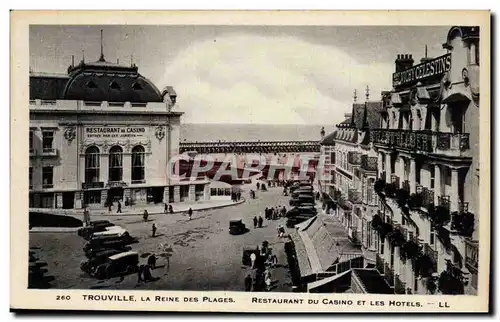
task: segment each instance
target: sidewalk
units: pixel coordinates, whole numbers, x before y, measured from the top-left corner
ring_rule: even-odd
[[[142,205],[124,206],[122,203],[122,213],[116,213],[117,207],[115,204],[110,213],[107,208],[89,208],[90,216],[132,216],[143,215],[145,209],[147,210],[149,215],[164,214],[164,204],[146,205]],[[237,205],[246,201],[243,197],[240,201],[234,202],[231,200],[214,200],[194,202],[171,203],[174,213],[178,213],[187,212],[190,208],[194,211],[200,211]],[[63,209],[41,208],[30,208],[29,211],[32,212],[48,213],[52,214],[63,215],[81,216],[83,212],[83,209]]]

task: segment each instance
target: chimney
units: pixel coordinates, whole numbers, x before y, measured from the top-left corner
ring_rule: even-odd
[[[413,66],[414,61],[411,54],[399,54],[398,53],[397,58],[395,61],[395,68],[396,72],[397,72],[408,69],[409,68]]]

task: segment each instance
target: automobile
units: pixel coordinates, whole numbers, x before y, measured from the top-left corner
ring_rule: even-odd
[[[92,234],[91,239],[103,239],[115,237],[125,237],[129,236],[129,234],[127,230],[122,227],[118,226],[109,226],[111,227],[106,227],[104,231],[96,232]]]
[[[287,218],[296,216],[304,214],[309,215],[309,214],[316,215],[317,213],[317,211],[315,207],[305,207],[301,205],[302,206],[298,206],[291,209],[286,213],[286,216]]]
[[[313,191],[305,191],[300,189],[295,191],[294,191],[291,196],[292,198],[296,198],[300,195],[305,195],[309,196],[314,197],[314,195]]]
[[[287,218],[286,225],[288,228],[292,228],[296,225],[305,221],[315,216],[316,215],[310,215],[302,214],[300,215],[294,216]]]
[[[311,186],[311,183],[308,181],[302,181],[297,184],[301,187],[306,186]]]
[[[292,206],[297,206],[301,204],[307,203],[311,203],[314,204],[315,202],[315,200],[313,196],[301,194],[302,195],[298,195],[297,198],[292,198],[289,203],[291,207]]]
[[[237,220],[231,220],[229,223],[229,233],[232,235],[237,235],[245,233],[247,230],[246,225],[241,221],[243,220],[239,219]]]
[[[103,221],[98,221],[90,222],[90,225],[86,227],[81,228],[77,231],[78,235],[86,239],[90,238],[90,237],[94,232],[98,232],[106,230],[106,227],[114,226],[115,225],[106,220],[101,220]]]
[[[96,267],[107,261],[108,257],[125,252],[123,250],[113,249],[106,249],[95,253],[87,260],[86,261],[82,261],[80,265],[81,270],[88,273],[93,271]]]
[[[100,279],[107,279],[118,275],[129,274],[136,272],[139,262],[139,253],[132,251],[126,251],[128,252],[123,252],[104,258],[102,263],[99,264],[89,270],[89,274],[96,277]]]
[[[101,253],[105,251],[111,250],[119,252],[123,252],[131,250],[131,246],[124,245],[123,243],[121,244],[110,245],[102,246],[97,246],[92,248],[88,248],[84,249],[85,257],[90,258],[97,256]]]
[[[137,243],[138,241],[137,239],[130,236],[124,236],[120,237],[113,237],[89,240],[89,242],[83,247],[83,251],[86,253],[94,249],[113,248],[117,248],[124,247],[131,244]]]

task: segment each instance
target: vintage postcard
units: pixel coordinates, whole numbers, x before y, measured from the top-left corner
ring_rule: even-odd
[[[489,311],[490,235],[490,13],[486,11],[300,12],[211,12],[15,11],[11,13],[12,154],[11,251],[11,309],[154,311],[268,312],[485,312]]]

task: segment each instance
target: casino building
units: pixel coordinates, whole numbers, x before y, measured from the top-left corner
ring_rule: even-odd
[[[104,206],[109,199],[127,201],[133,204],[192,201],[208,199],[210,194],[208,182],[204,178],[194,181],[175,181],[167,175],[167,161],[178,154],[181,112],[173,111],[178,96],[170,85],[161,91],[149,80],[140,74],[136,65],[125,66],[105,60],[101,44],[101,56],[97,61],[74,64],[74,58],[66,74],[46,74],[30,72],[29,185],[29,206],[36,208],[80,208],[84,206]]]

